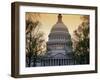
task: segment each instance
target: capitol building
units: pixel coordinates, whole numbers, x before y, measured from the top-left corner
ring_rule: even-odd
[[[51,30],[49,35],[48,35],[47,50],[45,56],[39,61],[38,66],[40,65],[41,66],[54,66],[67,65],[71,65],[75,64],[75,62],[73,58],[73,52],[72,43],[71,36],[67,27],[63,22],[62,20],[63,16],[60,14],[58,14],[57,19],[58,17],[58,22],[57,20],[56,24],[54,24]]]

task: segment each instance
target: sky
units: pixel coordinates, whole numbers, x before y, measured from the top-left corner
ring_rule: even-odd
[[[50,31],[54,24],[56,24],[56,23],[58,19],[58,14],[44,13],[39,13],[40,15],[39,20],[41,23],[41,27],[40,25],[39,31],[43,32],[44,34],[45,40],[48,41],[48,36],[50,32]],[[83,15],[66,14],[62,14],[62,20],[64,24],[65,24],[68,29],[71,36],[73,35],[73,31],[76,30],[81,23],[82,21],[80,17]],[[32,13],[33,15],[35,14],[33,13]]]

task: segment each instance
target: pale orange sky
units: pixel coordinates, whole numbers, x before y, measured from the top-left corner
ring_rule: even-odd
[[[40,15],[39,21],[40,21],[42,25],[41,25],[39,29],[40,29],[40,32],[41,30],[44,34],[46,41],[48,41],[48,36],[50,32],[50,31],[54,24],[56,24],[56,23],[58,19],[58,14],[44,13],[39,13]],[[71,34],[71,37],[73,35],[73,31],[76,30],[81,23],[82,21],[80,17],[83,15],[79,15],[67,14],[62,14],[62,20],[64,24],[65,24],[68,29],[70,34]],[[32,14],[34,14],[33,12]]]

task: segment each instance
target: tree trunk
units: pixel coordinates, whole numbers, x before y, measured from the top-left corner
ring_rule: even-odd
[[[33,66],[35,67],[36,65],[36,58],[34,58]]]
[[[31,57],[32,57],[30,52],[30,55],[28,57],[29,60],[28,67],[31,67]]]
[[[33,62],[34,60],[33,65],[35,68],[37,61],[37,54],[36,52],[34,56],[33,57]]]
[[[29,62],[28,67],[31,67],[31,58],[29,58]]]

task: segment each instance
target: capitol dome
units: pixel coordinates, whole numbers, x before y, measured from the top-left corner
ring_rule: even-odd
[[[70,34],[67,27],[66,26],[63,22],[62,20],[62,16],[60,13],[58,16],[58,20],[54,26],[53,24],[53,26],[50,33],[48,37],[49,37],[49,39],[47,43],[47,47],[48,53],[47,53],[49,57],[56,58],[60,58],[60,59],[64,58],[67,59],[65,58],[69,59],[72,58],[68,56],[72,53],[72,43]]]
[[[56,24],[53,26],[49,35],[49,39],[48,44],[54,44],[52,45],[56,44],[64,43],[68,45],[69,44],[70,46],[72,42],[71,41],[71,37],[69,33],[68,29],[64,23],[62,21],[62,15],[60,13],[58,16],[58,20]],[[59,43],[59,42],[60,42],[61,43]],[[58,44],[58,46],[59,46],[59,45]],[[56,47],[57,47],[57,46],[56,45]]]

